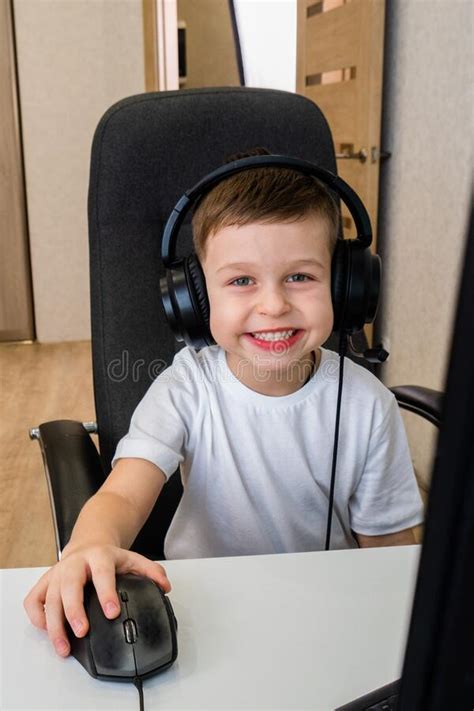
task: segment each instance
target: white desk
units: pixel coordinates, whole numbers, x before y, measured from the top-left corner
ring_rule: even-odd
[[[178,561],[167,561],[166,568],[173,587],[170,597],[178,620],[178,659],[169,670],[144,682],[145,711],[252,709],[307,709],[326,711],[400,677],[420,546],[392,548]],[[62,660],[54,653],[45,632],[31,626],[22,607],[23,597],[45,569],[33,568],[1,571],[1,675],[0,708],[4,711],[16,709],[81,710],[123,709],[138,711],[138,693],[133,685],[93,680],[72,656]]]

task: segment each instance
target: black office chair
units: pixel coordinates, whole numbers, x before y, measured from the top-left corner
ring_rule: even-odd
[[[326,120],[316,104],[299,95],[280,91],[240,87],[236,88],[208,88],[143,94],[124,99],[111,107],[100,120],[92,145],[88,209],[89,225],[93,372],[97,424],[63,420],[44,423],[30,431],[30,437],[38,439],[43,456],[51,500],[58,555],[67,542],[81,507],[105,480],[118,440],[127,432],[131,415],[156,375],[171,364],[175,353],[185,345],[176,341],[166,321],[158,284],[164,273],[160,258],[161,233],[166,219],[179,197],[204,175],[222,164],[227,156],[255,146],[264,146],[274,153],[300,156],[333,172],[337,170],[332,137]],[[164,538],[182,493],[179,468],[166,484],[150,516],[131,548],[155,560],[164,559]],[[401,406],[411,409],[436,424],[439,420],[441,394],[409,386],[395,391]],[[180,234],[179,257],[193,249],[189,217]],[[91,438],[91,433],[98,433],[100,456]],[[326,345],[337,350],[335,338]]]

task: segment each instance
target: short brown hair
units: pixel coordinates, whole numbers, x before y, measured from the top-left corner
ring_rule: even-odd
[[[192,221],[194,250],[201,263],[205,257],[207,239],[221,228],[232,225],[245,225],[253,222],[268,223],[280,221],[285,222],[297,221],[313,214],[324,218],[328,225],[328,239],[331,256],[334,250],[340,229],[340,215],[337,203],[323,183],[314,177],[292,169],[276,167],[262,167],[240,172],[222,180],[199,200],[194,209]],[[226,163],[245,157],[270,154],[267,149],[259,147],[228,157]]]

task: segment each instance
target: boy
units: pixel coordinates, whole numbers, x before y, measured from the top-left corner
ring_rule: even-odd
[[[339,229],[339,210],[329,193],[314,177],[283,168],[258,168],[225,178],[200,200],[193,217],[193,244],[205,276],[210,308],[210,328],[217,345],[201,349],[183,348],[169,367],[154,381],[132,417],[129,433],[119,442],[108,479],[82,510],[62,558],[37,583],[24,601],[31,622],[45,629],[60,656],[70,652],[64,625],[65,616],[78,637],[86,635],[88,624],[82,602],[82,587],[91,577],[106,617],[113,618],[119,614],[114,572],[131,572],[151,577],[166,593],[172,588],[162,566],[127,550],[148,516],[166,480],[180,464],[184,493],[165,540],[166,558],[180,558],[243,555],[323,549],[327,516],[339,364],[338,355],[320,347],[332,332],[331,261]],[[415,543],[412,528],[422,521],[422,508],[399,412],[393,395],[366,370],[346,360],[331,548]]]

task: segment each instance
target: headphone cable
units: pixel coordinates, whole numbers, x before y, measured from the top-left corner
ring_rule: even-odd
[[[333,451],[332,467],[329,498],[327,527],[326,536],[325,550],[328,551],[330,547],[330,542],[333,508],[335,484],[339,430],[341,403],[343,382],[344,360],[347,348],[348,337],[346,331],[341,331],[339,346],[339,354],[340,358],[339,365],[339,378],[337,402]]]

